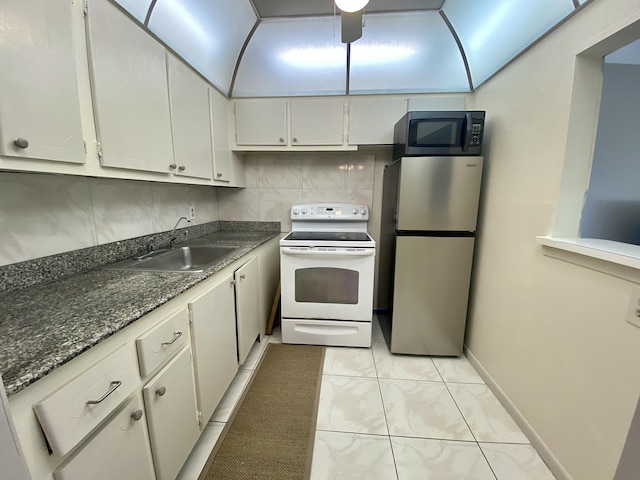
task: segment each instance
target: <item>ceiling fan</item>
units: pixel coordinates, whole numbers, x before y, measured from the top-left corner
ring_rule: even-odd
[[[348,44],[358,39],[362,36],[362,17],[364,7],[368,4],[369,0],[335,0],[335,6],[340,10],[341,16],[341,41]]]

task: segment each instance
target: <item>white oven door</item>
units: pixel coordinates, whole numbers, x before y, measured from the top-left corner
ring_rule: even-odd
[[[281,309],[283,318],[371,321],[373,304],[373,286],[375,255],[375,248],[329,248],[281,247]]]

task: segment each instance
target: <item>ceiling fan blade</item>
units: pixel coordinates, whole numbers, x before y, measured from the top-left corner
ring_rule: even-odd
[[[363,10],[350,13],[341,11],[341,39],[342,43],[351,43],[358,39],[362,36],[362,20]]]

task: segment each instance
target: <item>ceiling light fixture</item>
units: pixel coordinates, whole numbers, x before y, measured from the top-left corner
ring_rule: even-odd
[[[343,12],[353,13],[363,9],[369,2],[369,0],[335,0],[335,6]]]
[[[334,0],[336,7],[340,10],[341,22],[341,39],[342,43],[351,43],[358,39],[362,36],[362,19],[364,7],[368,4],[369,0]]]

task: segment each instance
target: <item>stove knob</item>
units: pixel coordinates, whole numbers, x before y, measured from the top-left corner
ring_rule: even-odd
[[[293,208],[293,213],[294,215],[298,215],[299,211],[299,209],[297,208]]]
[[[352,214],[356,215],[358,212],[359,211],[355,208],[352,209]]]
[[[302,214],[306,214],[308,210],[306,209],[308,208],[302,208]]]
[[[366,213],[366,209],[365,207],[361,207],[360,209],[360,213],[361,215],[365,215]]]

